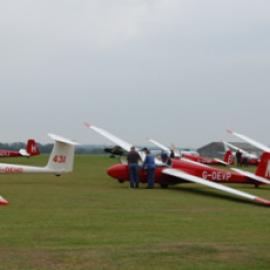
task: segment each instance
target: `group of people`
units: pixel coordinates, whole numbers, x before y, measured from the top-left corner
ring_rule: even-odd
[[[142,161],[140,154],[135,150],[135,147],[131,147],[131,150],[128,152],[127,159],[129,171],[130,181],[130,187],[133,188],[138,188],[139,186],[139,162]],[[146,169],[147,173],[147,188],[151,190],[154,186],[155,170],[156,168],[155,159],[154,157],[147,148],[144,148],[143,150],[145,154],[145,158],[143,162],[142,167],[144,169]]]

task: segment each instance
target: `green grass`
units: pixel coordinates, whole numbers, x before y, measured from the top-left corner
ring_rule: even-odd
[[[0,175],[0,193],[10,201],[10,206],[0,208],[0,269],[24,270],[43,269],[71,270],[84,269],[230,269],[270,269],[270,209],[225,195],[216,191],[193,184],[185,184],[164,190],[157,188],[153,190],[140,189],[136,190],[129,189],[127,183],[121,184],[106,175],[106,168],[117,160],[96,156],[76,156],[75,172],[59,177],[49,175]],[[233,187],[270,199],[270,187],[263,187],[256,189],[252,186],[233,185]],[[12,159],[3,161],[42,165],[46,164],[47,156],[28,159]]]

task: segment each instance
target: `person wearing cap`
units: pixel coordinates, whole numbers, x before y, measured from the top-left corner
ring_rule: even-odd
[[[134,146],[133,145],[127,155],[128,169],[129,169],[130,187],[133,188],[138,188],[139,186],[139,173],[138,175],[139,166],[138,164],[141,159],[141,158],[138,152],[136,151]]]
[[[148,189],[152,189],[154,186],[155,168],[156,168],[155,159],[153,155],[151,155],[150,151],[146,148],[143,149],[146,155],[145,159],[143,163],[143,169],[146,169],[147,171],[147,187]]]

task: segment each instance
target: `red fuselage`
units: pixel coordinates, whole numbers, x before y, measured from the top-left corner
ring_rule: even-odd
[[[19,151],[5,150],[0,150],[0,157],[18,157],[22,156],[20,152]]]
[[[224,170],[216,168],[212,168],[207,166],[194,164],[180,159],[178,160],[174,159],[172,162],[172,168],[180,170],[187,173],[210,181],[221,183],[253,183],[253,181],[247,177],[234,172]],[[129,181],[128,164],[117,164],[110,167],[107,171],[108,175],[120,181],[121,182],[125,181]],[[163,174],[162,172],[166,167],[156,167],[155,178],[155,182],[164,185],[171,185],[181,183],[187,181],[175,177]],[[147,178],[146,171],[142,169],[139,170],[140,182],[147,182]]]
[[[247,165],[256,166],[259,164],[259,159],[257,158],[253,158],[247,159],[243,158],[242,161],[243,165]]]

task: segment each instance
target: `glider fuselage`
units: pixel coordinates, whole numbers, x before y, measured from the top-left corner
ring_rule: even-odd
[[[192,175],[211,181],[221,183],[253,183],[253,181],[246,177],[237,173],[216,168],[197,164],[193,164],[184,160],[180,159],[173,159],[171,168],[180,170]],[[108,175],[122,182],[125,181],[129,181],[128,164],[117,164],[110,167],[107,171]],[[156,168],[155,175],[155,182],[160,184],[169,185],[175,184],[187,181],[171,176],[162,173],[163,170],[168,167],[164,166],[160,166]],[[147,182],[147,177],[146,170],[141,169],[140,167],[139,172],[140,182]]]

